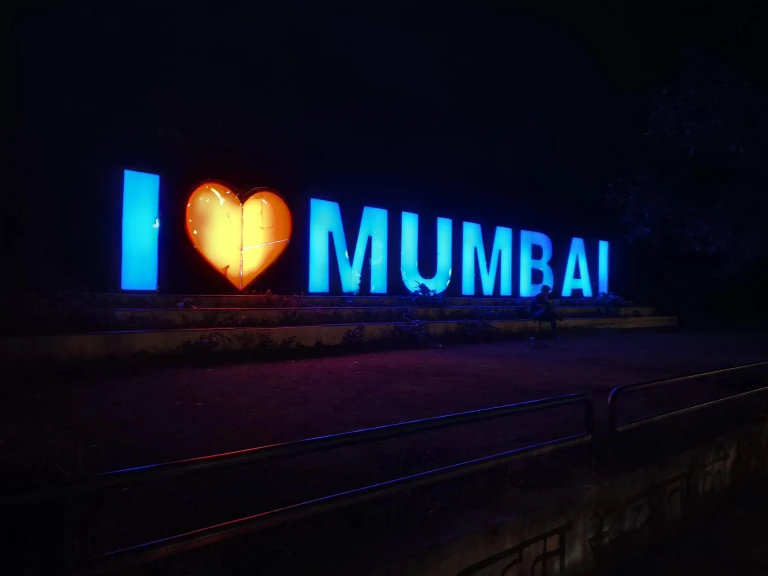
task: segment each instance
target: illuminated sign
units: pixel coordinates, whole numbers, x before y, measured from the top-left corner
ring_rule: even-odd
[[[332,281],[344,293],[365,292],[382,295],[391,292],[412,292],[424,288],[442,294],[451,286],[454,269],[460,270],[460,280],[455,290],[465,296],[532,297],[545,284],[560,290],[562,297],[593,297],[587,246],[582,238],[572,237],[563,278],[554,278],[552,240],[544,233],[501,226],[483,229],[480,224],[466,221],[454,224],[452,219],[441,217],[436,218],[435,254],[426,264],[435,274],[426,277],[419,262],[419,214],[403,211],[399,218],[390,221],[388,210],[377,207],[364,206],[355,241],[348,244],[340,204],[330,200],[309,198],[308,246],[307,288],[309,293],[320,294],[331,292]],[[233,189],[219,182],[209,181],[196,187],[187,201],[185,227],[189,240],[202,257],[237,289],[243,290],[281,257],[292,238],[293,218],[287,204],[275,191],[265,188],[256,188],[240,197]],[[124,174],[121,287],[125,290],[157,290],[160,176],[126,170]],[[609,268],[609,242],[600,240],[597,246],[597,292],[608,292]],[[389,243],[391,225],[396,227],[392,239],[400,242],[399,274],[390,274]],[[512,270],[516,254],[518,258],[517,274]],[[389,285],[397,276],[403,281],[395,286]]]
[[[121,263],[121,290],[156,290],[158,286],[158,241],[159,219],[159,191],[160,177],[154,174],[125,170],[123,180],[122,258]]]
[[[494,292],[494,286],[498,270],[500,270],[500,296],[512,296],[512,228],[497,227],[491,252],[490,262],[486,263],[486,253],[482,236],[482,229],[479,224],[464,222],[463,227],[462,295],[468,296],[475,295],[475,254],[479,266],[482,288],[484,296],[492,296]]]
[[[430,290],[441,293],[449,286],[452,273],[452,220],[444,218],[437,218],[437,245],[436,272],[433,277],[427,278],[420,276],[418,264],[418,227],[419,215],[414,213],[402,212],[401,239],[401,275],[406,288],[410,291],[416,291],[422,283]]]
[[[554,276],[552,268],[549,264],[553,253],[552,243],[549,237],[542,233],[524,230],[520,234],[520,296],[532,296],[540,292],[542,285],[554,286]],[[532,284],[532,274],[534,269],[542,271],[542,282],[538,284]],[[537,259],[532,258],[533,245],[540,246],[543,255]]]
[[[374,294],[387,294],[387,211],[379,208],[364,207],[363,213],[353,259],[350,259],[338,203],[315,199],[310,199],[309,282],[309,293],[324,293],[329,291],[330,275],[329,234],[334,244],[337,262],[340,271],[342,290],[346,293],[359,291],[363,264],[363,260],[369,239],[371,243],[371,282],[370,291]]]
[[[332,268],[329,244],[333,242],[343,293],[357,293],[361,288],[363,261],[369,241],[372,245],[370,262],[371,294],[387,294],[387,275],[388,211],[380,208],[364,207],[354,252],[350,257],[339,203],[312,198],[310,202],[309,293],[328,293]],[[461,295],[476,296],[476,272],[479,268],[482,296],[513,296],[513,229],[497,225],[490,253],[486,249],[480,223],[462,222]],[[432,278],[422,277],[418,267],[419,215],[403,211],[401,219],[401,252],[400,271],[405,288],[411,292],[423,285],[437,293],[443,293],[450,285],[453,267],[452,262],[453,221],[445,218],[437,218],[436,273]],[[533,297],[544,284],[554,287],[555,279],[550,262],[553,253],[552,240],[541,232],[521,230],[520,237],[519,297]],[[572,238],[561,294],[570,298],[577,289],[586,298],[593,296],[585,245],[583,238]],[[598,292],[608,292],[608,242],[600,240],[598,251]],[[532,284],[533,270],[541,271],[542,281],[538,284]],[[533,258],[533,246],[540,247],[541,256]]]
[[[190,241],[211,266],[220,272],[237,288],[242,290],[278,259],[288,245],[292,230],[292,217],[286,204],[274,191],[264,188],[257,188],[248,193],[244,202],[229,188],[216,182],[206,182],[195,189],[188,201],[186,212],[186,228]]]

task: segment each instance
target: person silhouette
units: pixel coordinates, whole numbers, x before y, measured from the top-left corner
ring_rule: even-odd
[[[557,317],[550,300],[551,288],[547,285],[542,285],[540,292],[531,300],[529,311],[532,318],[540,322],[547,321],[550,323],[553,337],[557,337]]]

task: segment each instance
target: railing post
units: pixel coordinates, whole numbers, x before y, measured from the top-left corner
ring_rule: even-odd
[[[594,419],[594,413],[593,404],[590,399],[586,398],[583,402],[584,402],[584,406],[585,426],[586,432],[590,434],[594,434],[595,430]]]
[[[596,466],[596,460],[599,448],[596,444],[598,440],[595,430],[594,411],[593,403],[588,397],[583,400],[585,431],[592,436],[589,445],[589,457],[588,455],[589,465],[594,469]]]
[[[618,403],[622,387],[616,387],[611,392],[608,399],[607,421],[605,429],[605,447],[606,461],[609,467],[613,467],[616,458],[617,436],[617,431],[616,427],[617,421]]]

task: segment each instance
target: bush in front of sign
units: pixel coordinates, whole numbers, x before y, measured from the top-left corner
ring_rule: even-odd
[[[427,331],[426,323],[420,320],[410,320],[412,321],[398,323],[394,324],[389,340],[392,345],[396,347],[416,347],[425,345],[432,340]]]

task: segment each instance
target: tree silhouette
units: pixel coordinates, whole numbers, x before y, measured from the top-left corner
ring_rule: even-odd
[[[716,272],[729,275],[757,257],[765,247],[764,221],[767,205],[764,192],[768,179],[768,168],[763,160],[767,151],[764,104],[768,95],[764,87],[750,80],[747,74],[721,53],[695,45],[681,52],[678,60],[679,72],[669,84],[654,95],[645,127],[645,160],[609,182],[607,197],[609,203],[618,209],[626,226],[627,237],[632,240],[645,240],[659,244],[673,238],[683,250],[719,256],[722,264]]]

